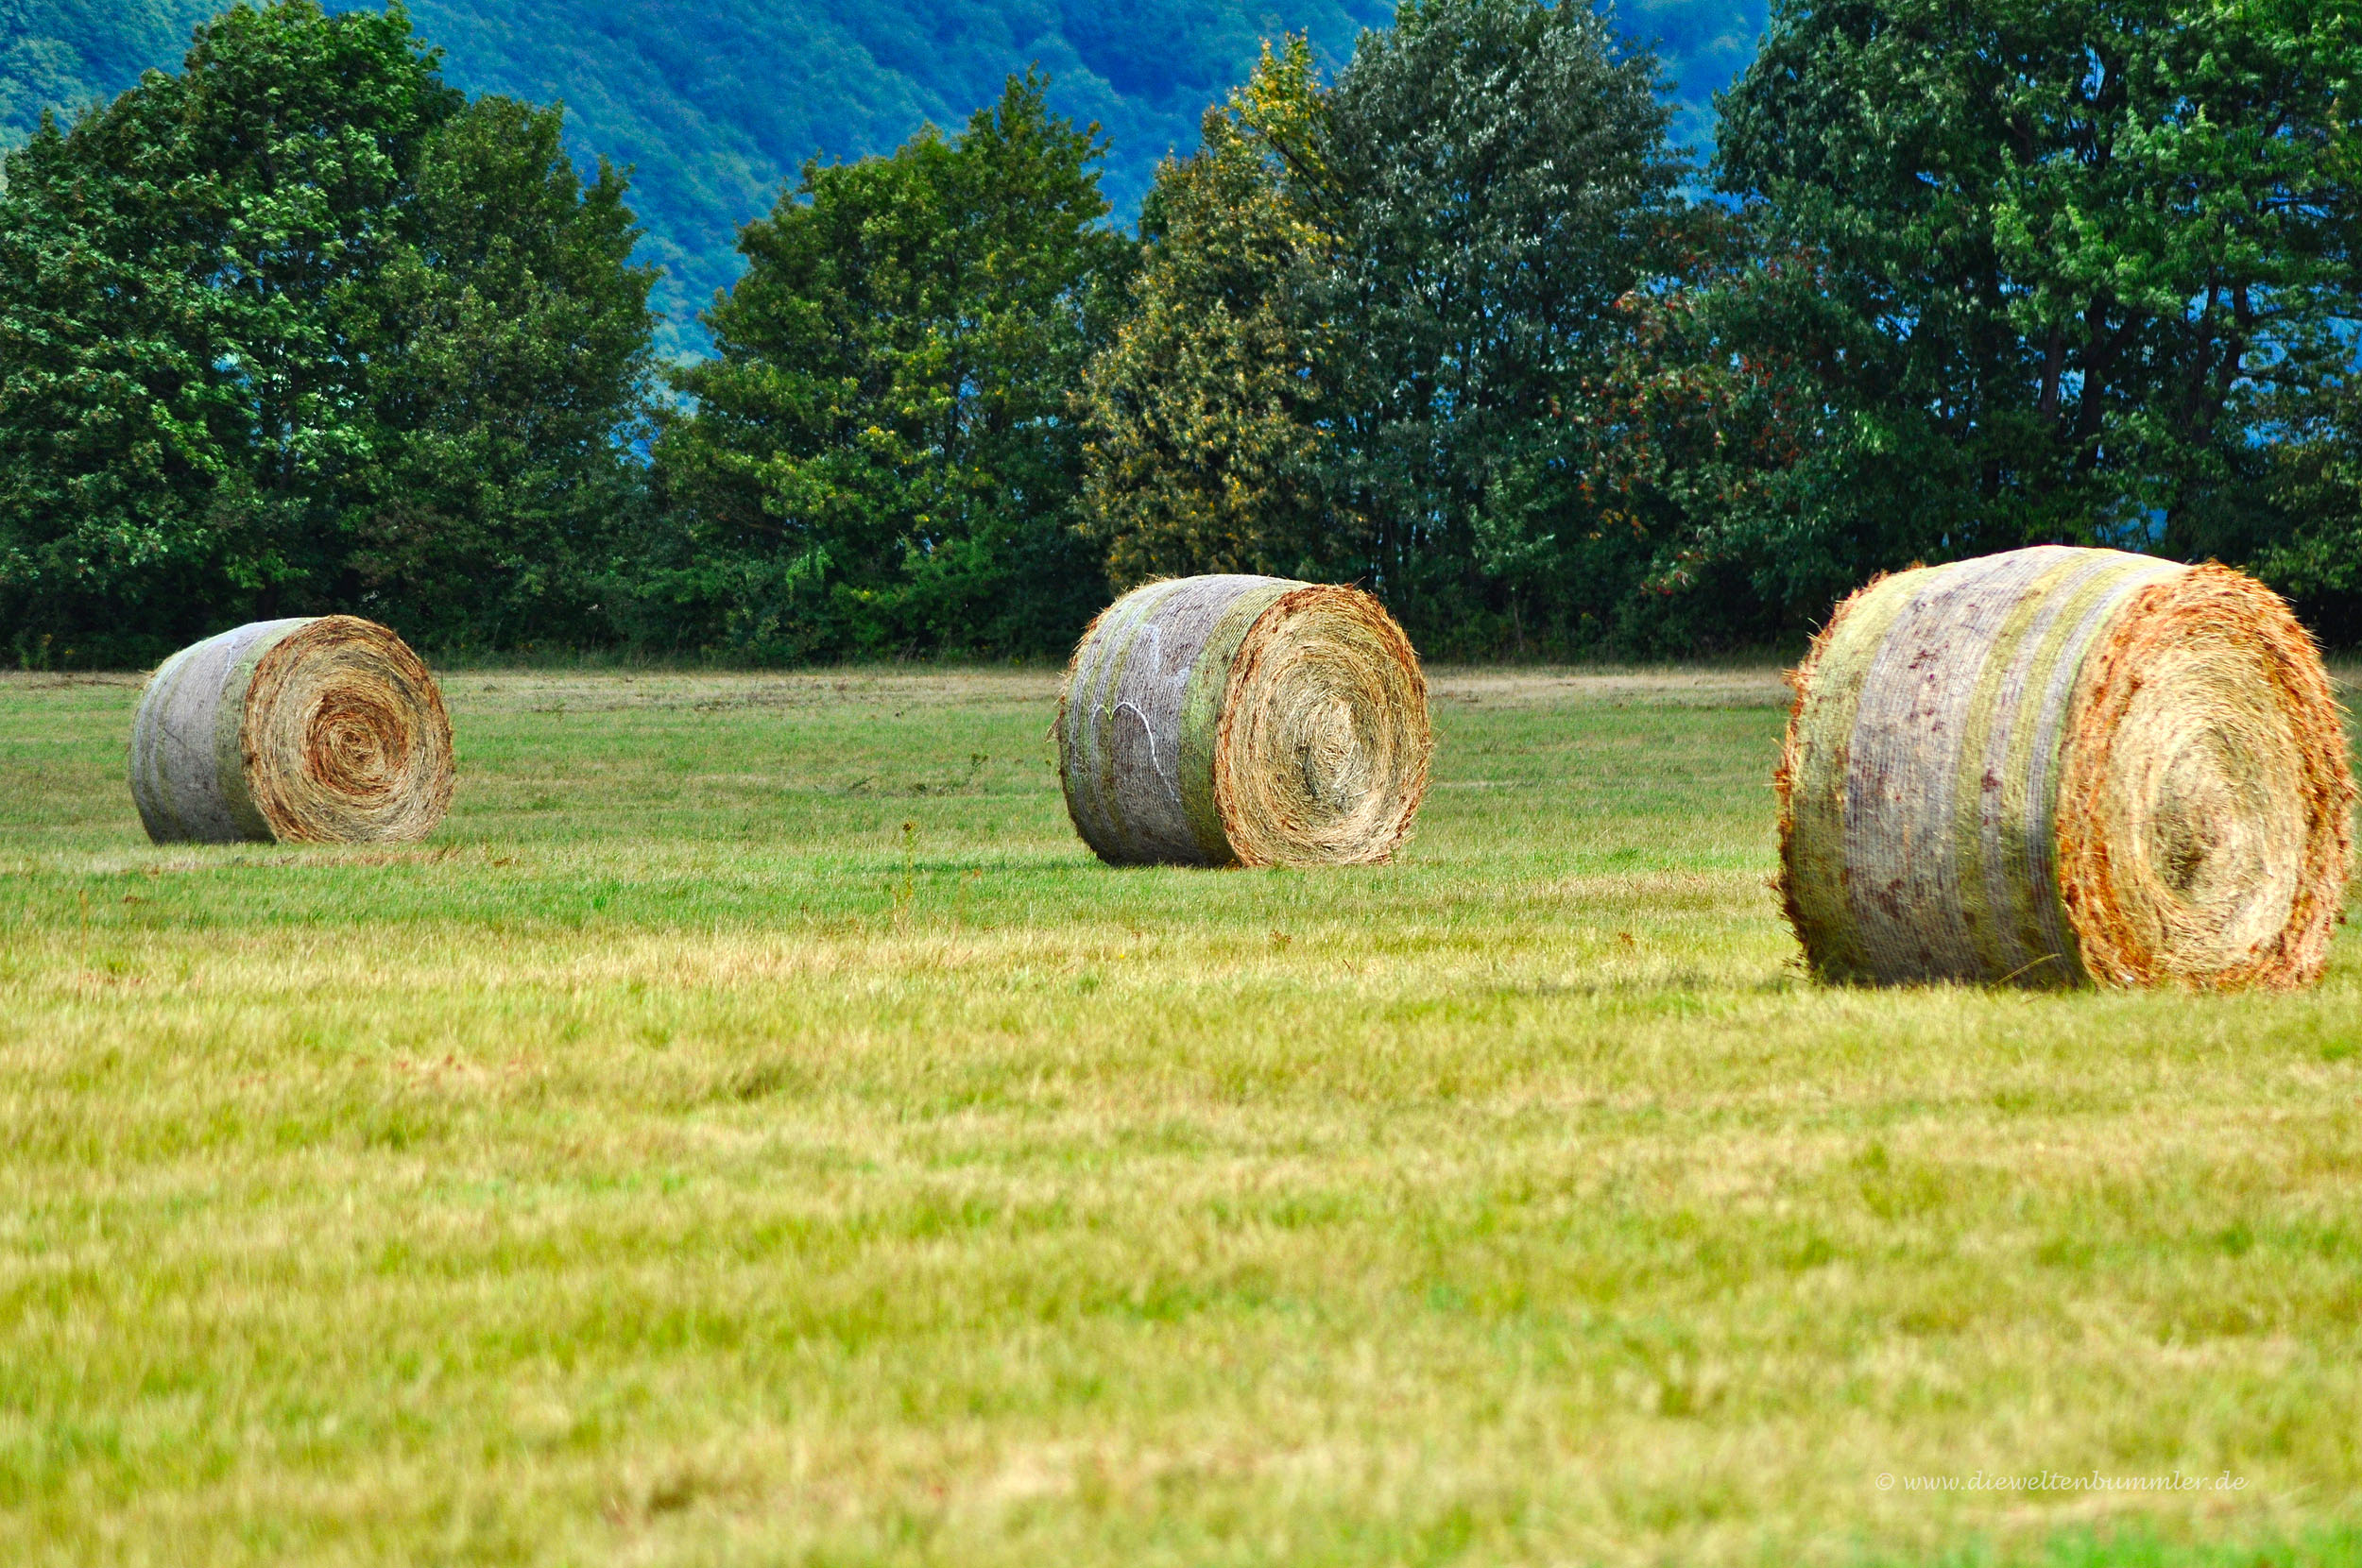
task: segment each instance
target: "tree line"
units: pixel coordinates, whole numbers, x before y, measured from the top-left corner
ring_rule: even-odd
[[[1673,146],[1656,61],[1588,8],[1527,0],[1411,0],[1326,77],[1303,39],[1280,40],[1157,176],[1132,234],[1114,227],[1097,183],[1104,140],[1053,113],[1031,73],[950,135],[926,129],[890,156],[818,164],[737,236],[745,272],[706,313],[711,356],[660,365],[624,172],[576,170],[556,109],[452,91],[400,9],[324,15],[311,0],[284,0],[208,23],[183,63],[9,154],[0,201],[0,652],[25,665],[137,663],[242,619],[348,609],[444,652],[607,647],[749,661],[1059,654],[1115,590],[1166,573],[1246,570],[1368,585],[1432,655],[1669,655],[1789,640],[1874,571],[2051,540],[2246,564],[2342,642],[2362,628],[2362,395],[2353,375],[2362,294],[2362,14],[2335,0],[1776,0],[1758,60],[1723,98],[1711,159]]]

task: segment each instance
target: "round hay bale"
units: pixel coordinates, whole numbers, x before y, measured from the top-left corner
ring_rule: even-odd
[[[1408,639],[1374,597],[1353,588],[1230,573],[1167,580],[1138,588],[1105,609],[1084,634],[1068,670],[1057,726],[1064,795],[1076,830],[1102,859],[1113,864],[1170,863],[1308,866],[1383,862],[1406,836],[1426,790],[1431,745],[1424,676]]]
[[[252,622],[185,648],[162,664],[145,688],[135,719],[128,769],[132,792],[150,839],[157,843],[261,841],[338,844],[412,843],[431,831],[448,809],[455,776],[450,723],[435,681],[418,656],[389,628],[351,616],[331,616]]]
[[[1797,691],[1778,774],[1783,902],[1813,969],[1826,980],[1887,983],[1947,980],[2057,986],[2297,987],[2319,978],[2340,910],[2351,853],[2353,785],[2338,709],[2314,642],[2277,595],[2240,572],[2109,551],[2041,546],[1876,579],[1840,605],[1792,678]]]

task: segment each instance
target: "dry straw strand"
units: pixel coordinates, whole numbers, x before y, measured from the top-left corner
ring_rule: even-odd
[[[2296,986],[2319,977],[2340,903],[2351,845],[2351,783],[2339,717],[2317,649],[2278,597],[2240,573],[2116,552],[2045,546],[1880,577],[1841,603],[1793,677],[1797,692],[1778,773],[1783,902],[1815,971],[1829,980],[1883,983],[1944,980],[2048,985]]]
[[[159,667],[143,694],[133,727],[128,778],[144,824],[153,842],[285,842],[336,844],[405,844],[425,837],[448,810],[455,775],[451,727],[436,684],[417,656],[389,628],[348,615],[251,622],[183,649]]]
[[[1315,866],[1386,861],[1408,833],[1426,789],[1431,746],[1424,677],[1410,641],[1372,596],[1356,589],[1241,573],[1153,582],[1118,599],[1086,631],[1070,664],[1057,724],[1061,774],[1070,817],[1087,844],[1108,862]]]

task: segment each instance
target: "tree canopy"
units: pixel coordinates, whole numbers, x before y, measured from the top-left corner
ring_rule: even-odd
[[[1702,362],[1777,366],[1812,435],[1771,486],[1741,486],[1742,504],[1691,509],[1698,558],[1743,561],[1759,594],[1806,615],[1870,571],[2051,539],[2251,560],[2288,520],[2274,513],[2272,460],[2289,426],[2326,413],[2318,400],[2349,363],[2355,299],[2352,135],[2362,82],[2362,15],[2313,0],[2080,0],[2076,3],[1781,0],[1758,59],[1724,103],[1717,182],[1747,204],[1749,243],[1686,318]]]
[[[634,237],[621,178],[608,169],[586,188],[558,149],[556,115],[498,99],[469,102],[443,82],[399,11],[327,17],[306,0],[235,9],[202,29],[180,75],[158,75],[63,130],[52,121],[9,161],[0,205],[0,613],[21,658],[56,644],[145,657],[230,619],[339,607],[377,613],[452,639],[499,639],[526,624],[562,638],[599,569],[592,542],[629,480],[612,438],[637,400],[648,344],[647,273],[625,264]]]
[[[1270,55],[1224,112],[1208,115],[1202,152],[1161,169],[1133,317],[1093,376],[1087,401],[1098,432],[1090,489],[1098,525],[1126,576],[1210,559],[1370,583],[1430,646],[1489,647],[1581,616],[1566,597],[1570,576],[1585,575],[1583,509],[1565,471],[1558,412],[1605,365],[1614,300],[1641,283],[1685,212],[1652,56],[1623,49],[1593,12],[1530,0],[1415,0],[1388,33],[1371,35],[1332,86],[1323,86],[1302,40]]]
[[[1321,102],[1308,46],[1296,39],[1264,60],[1225,107],[1207,111],[1197,153],[1163,165],[1142,213],[1143,246],[1126,313],[1106,348],[1088,365],[1078,410],[1085,426],[1084,525],[1104,550],[1113,581],[1126,587],[1159,576],[1213,571],[1319,575],[1334,545],[1325,470],[1333,451],[1323,410],[1334,357],[1308,292],[1330,261],[1332,237],[1289,183],[1264,127],[1293,124]]]
[[[999,653],[1057,648],[1104,600],[1104,573],[1073,527],[1081,449],[1068,397],[1105,333],[1130,248],[1105,226],[1095,135],[1049,111],[1039,77],[1018,77],[955,138],[926,131],[887,158],[806,167],[801,184],[740,236],[749,270],[707,317],[718,352],[676,377],[695,409],[670,421],[656,449],[658,481],[679,527],[650,590],[672,622],[698,640],[776,657],[943,648]]]
[[[651,288],[621,173],[571,161],[560,110],[455,91],[399,9],[325,14],[310,0],[282,0],[208,23],[183,64],[65,124],[52,119],[8,161],[0,208],[0,639],[19,661],[138,658],[246,616],[337,606],[387,619],[434,646],[617,645],[745,660],[1061,652],[1114,588],[1166,572],[1260,571],[1369,585],[1433,654],[1664,654],[1796,639],[1873,572],[2052,539],[2244,563],[2288,591],[2334,637],[2362,635],[2361,13],[2328,0],[1779,0],[1756,60],[1722,100],[1711,164],[1687,162],[1656,57],[1571,0],[1408,0],[1338,62],[1310,36],[1281,37],[1202,120],[1196,147],[1160,161],[1132,234],[1110,209],[1107,131],[1067,114],[1047,73],[1016,74],[952,134],[926,128],[885,155],[813,161],[734,237],[745,274],[703,314],[714,352],[653,373]]]

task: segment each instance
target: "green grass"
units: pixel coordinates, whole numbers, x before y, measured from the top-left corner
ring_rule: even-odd
[[[2293,997],[1828,991],[1805,982],[1767,888],[1781,690],[1769,670],[1640,677],[1449,673],[1438,681],[1438,787],[1397,865],[1341,873],[1108,871],[1072,840],[1049,762],[1050,673],[450,675],[464,780],[446,827],[409,852],[147,846],[120,777],[135,681],[0,678],[0,1562],[1087,1563],[2274,1564],[2362,1561],[2362,948],[2342,938],[2324,986]],[[2237,1476],[2236,1491],[1925,1493],[1876,1477],[2038,1472]]]

